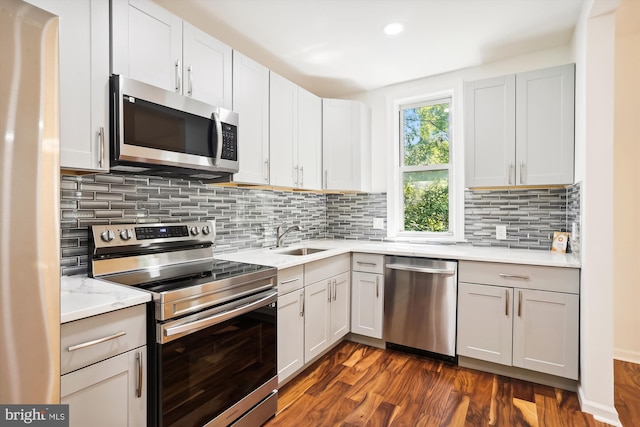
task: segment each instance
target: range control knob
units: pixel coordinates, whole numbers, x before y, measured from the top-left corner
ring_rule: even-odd
[[[121,239],[126,241],[131,239],[133,236],[132,231],[129,229],[125,229],[120,231],[120,237]]]
[[[114,240],[115,236],[115,234],[113,230],[106,230],[101,233],[101,239],[105,242],[110,242]]]
[[[197,226],[193,226],[195,227],[192,227],[190,231],[192,235],[196,236],[197,235],[201,232],[200,231],[198,227]]]
[[[202,228],[202,232],[205,236],[206,235],[210,234],[211,230],[209,226],[205,226]]]

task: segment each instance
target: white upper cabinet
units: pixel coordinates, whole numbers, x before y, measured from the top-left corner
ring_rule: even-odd
[[[235,174],[233,178],[235,182],[254,184],[269,184],[269,170],[268,166],[269,154],[269,69],[236,51],[233,51],[233,110],[239,114],[241,123],[238,139],[239,172]]]
[[[466,172],[466,187],[475,187],[514,185],[515,161],[515,75],[465,83],[465,118],[466,160],[465,164]]]
[[[321,189],[320,175],[321,165],[321,99],[274,72],[270,72],[270,126],[270,147],[269,166],[270,184],[276,186],[310,189]]]
[[[150,0],[115,0],[111,2],[112,12],[112,74],[120,74],[171,91],[182,92],[182,20]]]
[[[465,183],[467,187],[572,184],[574,172],[574,64],[566,65],[473,82],[465,83]]]
[[[272,71],[270,77],[270,184],[276,186],[294,187],[294,168],[296,164],[294,160],[294,148],[296,143],[297,127],[297,85]]]
[[[232,67],[232,49],[214,38],[192,26],[150,0],[113,0],[111,4],[112,10],[112,73],[126,76],[167,90],[174,91],[217,106],[231,109]]]
[[[362,103],[356,101],[332,99],[323,99],[323,120],[322,124],[323,160],[323,177],[325,190],[353,191],[369,191],[371,184],[370,119],[370,109]]]
[[[73,0],[27,0],[31,3],[60,17],[59,36],[60,98],[60,168],[65,169],[105,172],[109,170],[109,141],[108,137],[109,121],[109,18],[108,3],[100,0],[93,0],[80,2]]]
[[[296,187],[306,189],[322,189],[321,175],[322,167],[322,99],[300,87],[298,89],[298,114],[297,163],[298,169],[293,168],[297,174],[295,180]]]
[[[516,177],[518,185],[572,184],[574,175],[574,83],[575,67],[573,63],[567,65],[517,74],[516,79]]]
[[[184,94],[210,104],[228,109],[232,109],[232,48],[188,23],[183,22],[183,68]]]

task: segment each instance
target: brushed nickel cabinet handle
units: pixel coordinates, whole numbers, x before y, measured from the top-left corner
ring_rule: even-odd
[[[330,304],[332,297],[332,283],[330,279],[327,284],[328,296],[328,301]]]
[[[294,168],[295,178],[294,184],[295,186],[299,186],[299,168],[297,164]]]
[[[265,159],[264,163],[265,165],[265,173],[264,177],[266,183],[267,182],[269,181],[269,159]]]
[[[98,132],[99,138],[99,149],[100,147],[99,153],[99,167],[102,168],[104,167],[105,149],[105,144],[104,127],[100,127]]]
[[[79,350],[85,348],[112,340],[116,339],[125,335],[126,335],[126,331],[122,331],[112,335],[94,340],[79,344],[68,347],[68,352]]]
[[[286,280],[279,283],[282,285],[294,282],[299,280],[301,278],[297,277],[289,280]]]
[[[136,360],[138,368],[138,377],[136,393],[137,391],[137,397],[140,398],[142,397],[143,377],[143,370],[142,353],[137,351],[136,356]]]
[[[304,186],[304,171],[303,166],[300,166],[300,180],[299,184],[301,188],[302,187]]]
[[[520,164],[520,184],[524,184],[523,172],[525,167],[524,161],[521,161]]]
[[[518,317],[521,317],[522,313],[522,291],[518,291],[519,293],[518,313]]]
[[[499,273],[499,276],[503,278],[508,278],[526,280],[530,280],[530,277],[525,275],[516,275]]]
[[[377,263],[367,262],[357,261],[357,264],[360,265],[365,266],[376,267],[377,265]]]
[[[508,175],[509,173],[508,182],[509,180],[509,185],[511,185],[513,184],[513,180],[512,179],[514,175],[514,171],[513,170],[514,166],[513,162],[509,162],[509,170]]]
[[[509,304],[508,302],[509,298],[509,292],[507,288],[505,291],[505,315],[508,316],[509,316],[509,309],[508,311]]]
[[[175,63],[175,71],[176,69],[175,76],[175,90],[178,94],[182,92],[181,84],[182,80],[181,69],[181,62],[182,61],[178,60]]]
[[[304,317],[304,292],[302,292],[301,291],[299,300],[300,302],[300,317]]]
[[[188,84],[189,82],[188,89],[188,96],[193,96],[193,68],[190,64],[187,69],[188,75]]]
[[[376,276],[376,298],[379,298],[379,276]]]
[[[328,170],[325,170],[324,174],[325,182],[325,189],[328,189]]]

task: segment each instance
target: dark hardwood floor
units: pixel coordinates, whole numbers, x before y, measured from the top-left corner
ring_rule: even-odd
[[[608,425],[594,420],[591,415],[581,412],[576,393],[455,366],[449,363],[389,350],[382,350],[351,342],[345,341],[280,389],[278,414],[265,425],[269,427],[284,426],[399,426],[416,427],[420,426],[483,427],[488,426],[521,427],[532,426],[603,427]],[[624,387],[616,388],[616,403],[625,427],[640,425],[640,372],[637,365],[628,366],[616,363],[616,378],[619,373],[625,377]]]

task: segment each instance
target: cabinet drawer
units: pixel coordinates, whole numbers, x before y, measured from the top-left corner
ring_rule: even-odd
[[[305,281],[305,285],[313,284],[322,280],[324,280],[339,274],[350,271],[351,265],[351,256],[349,252],[345,254],[331,257],[308,263],[304,266]]]
[[[277,276],[278,274],[278,294],[283,295],[288,293],[294,290],[303,288],[304,282],[304,269],[303,265],[293,267],[284,269],[278,271]]]
[[[138,305],[133,307],[119,310],[96,316],[67,323],[61,325],[61,371],[62,375],[141,346],[146,345],[146,305]]]
[[[383,274],[384,270],[384,256],[375,254],[354,253],[352,259],[352,270],[356,271],[374,273],[379,274]]]
[[[505,286],[517,288],[532,289],[579,294],[579,269],[528,265],[469,261],[460,261],[458,275],[459,282]]]

